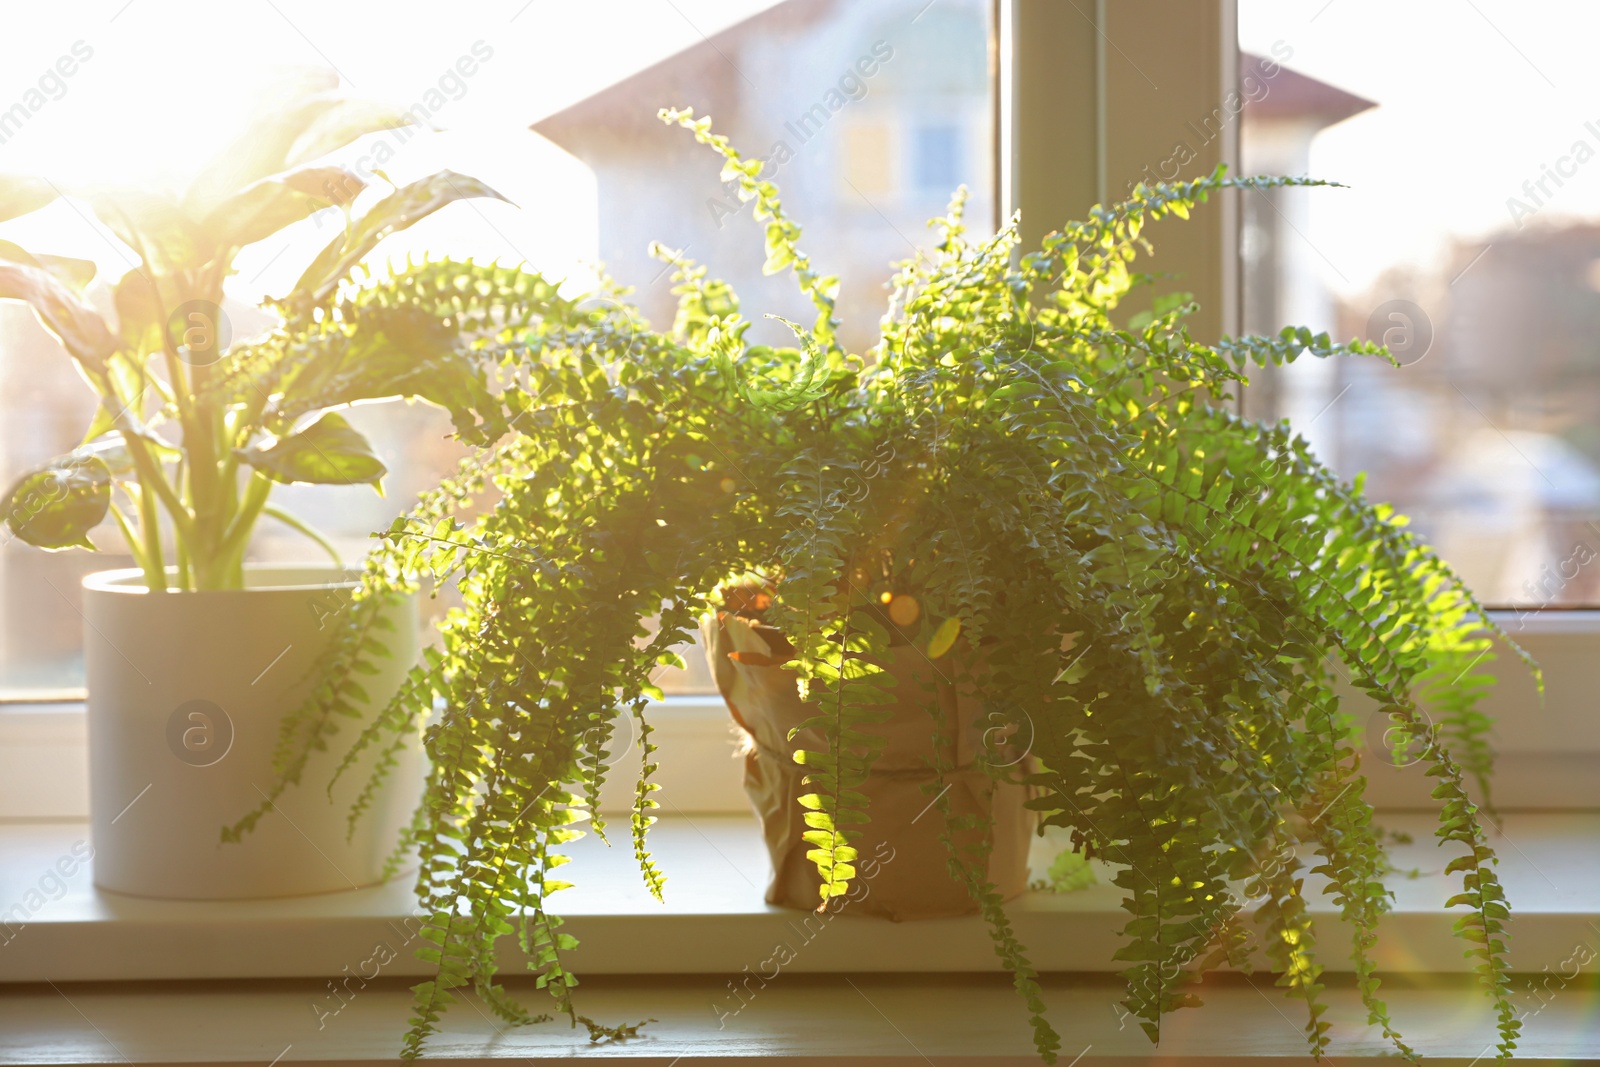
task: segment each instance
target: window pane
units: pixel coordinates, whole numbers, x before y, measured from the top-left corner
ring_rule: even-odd
[[[736,286],[761,338],[781,340],[784,328],[763,313],[803,319],[806,305],[789,276],[764,277],[762,228],[722,181],[714,154],[655,117],[661,106],[689,106],[709,116],[778,183],[817,266],[841,276],[842,339],[858,352],[874,344],[893,262],[930,243],[924,222],[965,182],[974,229],[992,229],[994,215],[988,0],[851,0],[621,0],[464,12],[461,23],[425,33],[406,20],[373,20],[374,6],[286,2],[227,13],[227,34],[253,42],[248,50],[214,48],[220,26],[133,5],[109,29],[68,10],[12,15],[23,30],[0,42],[0,61],[13,70],[48,70],[78,40],[102,33],[60,97],[0,137],[8,157],[2,169],[48,174],[69,185],[124,181],[175,190],[233,132],[275,66],[336,64],[349,89],[394,103],[444,133],[377,133],[335,156],[380,186],[379,171],[399,184],[447,167],[478,175],[517,204],[457,205],[379,247],[374,264],[425,253],[531,263],[579,293],[593,287],[597,263],[627,287],[657,328],[670,328],[675,307],[667,271],[647,254],[652,240],[680,250]],[[107,525],[91,535],[107,552],[44,553],[19,543],[0,544],[0,700],[82,687],[78,581],[90,571],[131,563]],[[426,406],[362,406],[346,414],[390,467],[383,498],[365,488],[283,487],[273,499],[323,530],[348,559],[358,559],[375,531],[464,456],[444,415]],[[0,303],[0,477],[8,484],[33,465],[77,447],[93,409],[91,398],[48,336],[17,306]],[[243,252],[228,290],[237,334],[263,296],[283,294],[343,223],[331,209]],[[30,249],[94,259],[101,270],[93,298],[109,309],[106,287],[136,262],[127,247],[65,203],[0,226],[0,236]],[[253,545],[253,560],[318,560],[319,552],[294,531],[264,521]],[[712,692],[700,652],[686,649],[690,670],[661,674],[668,692]],[[165,74],[139,58],[157,52],[195,57]]]
[[[915,159],[913,165],[914,181],[917,190],[940,192],[956,184],[960,170],[960,131],[955,125],[941,124],[918,127],[915,131]]]
[[[1240,0],[1243,169],[1248,173],[1308,174],[1351,187],[1246,194],[1243,240],[1246,327],[1261,332],[1294,323],[1389,343],[1402,367],[1371,361],[1304,363],[1258,377],[1247,401],[1254,414],[1288,418],[1346,478],[1365,470],[1370,497],[1395,503],[1486,601],[1501,606],[1575,606],[1600,604],[1600,187],[1600,127],[1593,122],[1600,74],[1585,48],[1600,29],[1600,7],[1556,0],[1387,3],[1376,0]]]

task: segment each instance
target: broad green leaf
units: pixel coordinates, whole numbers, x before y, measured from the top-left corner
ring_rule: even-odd
[[[89,260],[40,254],[36,255],[11,242],[0,240],[0,260],[44,269],[79,293],[94,279],[97,269],[96,264]]]
[[[431,315],[412,307],[375,308],[358,315],[354,330],[335,344],[323,344],[289,384],[279,405],[281,417],[294,419],[322,409],[368,400],[416,396],[448,410],[459,433],[470,440],[483,444],[505,432],[500,406],[489,388],[487,369],[471,355],[455,351],[456,334]]]
[[[93,455],[70,454],[52,461],[51,465],[27,474],[11,487],[0,509],[0,516],[18,538],[38,547],[53,551],[74,547],[95,548],[86,535],[106,516],[111,501],[111,471],[102,459]]]
[[[927,653],[930,659],[938,659],[947,653],[953,646],[961,631],[961,622],[959,618],[952,616],[942,621],[935,631],[929,641]]]
[[[114,303],[117,313],[119,334],[130,347],[146,353],[159,350],[162,346],[161,334],[166,320],[165,305],[148,275],[141,268],[127,272],[114,286]]]
[[[301,68],[287,71],[258,95],[256,105],[249,116],[245,131],[209,163],[188,190],[187,201],[203,214],[254,182],[291,167],[290,155],[294,145],[321,115],[335,109],[344,98],[338,94],[339,78],[336,72],[323,68]]]
[[[314,161],[369,134],[419,125],[415,115],[374,101],[350,97],[339,91],[338,78],[320,70],[291,76],[265,94],[249,132],[215,159],[190,190],[187,203],[204,214],[255,182]]]
[[[59,196],[55,187],[45,180],[29,176],[0,174],[0,222],[25,215],[46,206]]]
[[[107,357],[118,348],[117,340],[98,313],[82,301],[49,270],[17,264],[0,263],[0,299],[16,299],[28,304],[42,323],[59,339],[70,355],[86,368],[97,373],[104,370]]]
[[[136,469],[121,430],[113,430],[101,434],[79,446],[73,455],[79,457],[93,457],[103,462],[114,477],[121,478],[132,475]],[[136,431],[135,436],[141,441],[164,462],[176,462],[182,457],[180,448],[145,428]]]
[[[240,450],[239,455],[244,462],[278,481],[323,484],[378,484],[387,471],[383,463],[376,457],[366,439],[341,416],[330,412],[302,431],[279,439],[268,447]]]
[[[261,240],[323,208],[349,204],[367,184],[352,171],[338,166],[314,166],[263,179],[249,186],[213,210],[206,218],[203,228],[219,247],[241,247]]]
[[[348,272],[385,238],[410,226],[445,206],[460,199],[487,198],[506,200],[503,196],[477,179],[450,171],[442,171],[403,187],[373,206],[356,224],[351,233],[339,235],[324,248],[295,285],[295,295],[317,304],[331,295]]]
[[[295,139],[287,151],[283,161],[286,167],[295,167],[321,158],[363,136],[380,131],[401,129],[418,125],[415,115],[373,101],[356,98],[338,99],[320,111]]]
[[[88,194],[85,198],[97,217],[120,239],[160,274],[165,275],[197,267],[211,258],[215,245],[181,202],[168,195],[144,190],[119,189]]]

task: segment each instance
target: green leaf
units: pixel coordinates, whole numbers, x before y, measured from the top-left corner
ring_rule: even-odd
[[[97,268],[94,261],[47,255],[34,255],[12,242],[0,240],[0,259],[46,270],[80,294],[96,275]]]
[[[211,258],[215,250],[215,243],[180,201],[166,194],[144,190],[118,190],[88,194],[85,198],[97,217],[154,270],[163,276],[198,267]]]
[[[285,167],[294,167],[320,158],[367,134],[418,126],[418,120],[411,112],[400,110],[378,102],[357,98],[342,98],[322,107],[314,119],[297,135],[285,154],[284,161]]]
[[[87,369],[97,373],[104,370],[107,358],[118,348],[117,340],[99,314],[82,301],[50,271],[39,267],[0,263],[0,299],[16,299],[27,303],[44,326],[58,338],[69,354]]]
[[[458,200],[476,198],[507,199],[477,179],[447,170],[419,180],[401,188],[375,205],[363,215],[348,235],[341,234],[326,246],[296,283],[295,293],[318,305],[331,295],[348,272],[385,238],[407,228],[445,206]]]
[[[95,457],[105,463],[113,476],[120,479],[134,474],[135,467],[121,430],[112,430],[97,435],[80,446],[73,455]],[[163,461],[176,462],[182,457],[181,450],[145,427],[134,424],[136,436]]]
[[[1069,849],[1065,849],[1057,855],[1048,868],[1044,882],[1052,892],[1059,893],[1073,892],[1096,885],[1096,878],[1092,867],[1082,853]]]
[[[185,202],[201,217],[255,182],[311,162],[368,133],[417,124],[414,116],[376,102],[350,97],[339,91],[339,76],[327,69],[302,69],[289,72],[260,94],[247,131],[220,153],[205,169],[189,191]]]
[[[262,240],[326,207],[348,205],[367,185],[354,171],[338,166],[311,166],[256,181],[213,210],[202,225],[220,247],[241,247]]]
[[[143,270],[135,269],[127,272],[115,285],[113,295],[118,322],[118,332],[125,343],[136,351],[143,353],[158,351],[163,347],[162,332],[166,326],[167,312],[159,294],[148,275]]]
[[[505,432],[501,408],[489,387],[489,368],[469,352],[456,352],[456,331],[420,307],[377,307],[357,314],[352,331],[339,334],[299,368],[278,405],[281,416],[292,419],[327,408],[371,400],[405,397],[418,397],[448,410],[457,429],[466,439],[483,444]]]
[[[266,448],[243,449],[238,453],[243,461],[280,482],[295,482],[319,484],[378,484],[387,471],[385,466],[375,455],[366,439],[338,414],[329,412],[302,431],[279,439]]]
[[[8,491],[0,511],[5,523],[19,539],[44,549],[56,550],[74,547],[95,548],[86,535],[106,516],[111,500],[111,473],[106,463],[98,457],[73,453],[55,460],[48,466],[25,475]]]
[[[55,187],[45,180],[29,176],[0,174],[0,222],[28,214],[52,203],[59,195]]]

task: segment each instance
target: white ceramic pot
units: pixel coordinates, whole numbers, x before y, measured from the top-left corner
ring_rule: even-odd
[[[343,718],[326,751],[313,753],[300,786],[291,788],[240,844],[222,844],[219,830],[259,804],[274,781],[272,759],[282,717],[300,705],[313,684],[315,666],[333,633],[332,620],[348,606],[353,576],[330,566],[247,567],[245,590],[150,594],[138,569],[101,572],[84,579],[91,819],[95,884],[102,889],[147,897],[198,900],[280,897],[351,889],[381,882],[381,870],[420,799],[423,775],[420,742],[403,752],[384,789],[347,842],[346,815],[372,764],[373,753],[345,774],[330,803],[326,787],[335,766],[361,727],[357,720]],[[392,655],[377,660],[380,673],[359,678],[373,705],[386,703],[417,658],[417,598],[398,598],[385,608],[395,626],[379,633]]]

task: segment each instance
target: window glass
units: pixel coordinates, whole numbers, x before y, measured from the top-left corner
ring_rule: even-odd
[[[1600,6],[1553,0],[1388,3],[1377,0],[1239,0],[1243,171],[1305,175],[1346,183],[1345,189],[1286,189],[1243,196],[1244,325],[1257,333],[1292,323],[1388,343],[1401,367],[1370,361],[1306,362],[1256,376],[1246,402],[1253,415],[1289,418],[1318,454],[1348,478],[1365,471],[1368,496],[1393,503],[1491,605],[1568,607],[1600,605],[1600,203],[1600,127],[1592,104],[1600,95],[1600,74],[1587,47],[1600,29]]]
[[[912,167],[916,188],[921,191],[942,191],[957,183],[960,170],[960,129],[950,124],[922,125],[915,130],[914,143],[915,158]]]
[[[427,254],[528,263],[584,292],[604,265],[660,329],[670,328],[674,307],[668,273],[647,252],[657,239],[734,283],[749,311],[803,318],[804,303],[790,277],[764,277],[761,227],[720,178],[717,158],[655,117],[661,106],[692,106],[764,165],[807,234],[805,245],[818,266],[841,275],[842,339],[859,352],[873,345],[893,262],[930,243],[924,223],[963,181],[970,187],[969,215],[981,229],[994,220],[988,0],[622,0],[464,9],[427,32],[375,4],[326,6],[293,1],[225,11],[153,0],[88,14],[73,9],[11,12],[13,31],[0,40],[0,67],[15,76],[0,88],[0,171],[42,173],[70,188],[114,182],[177,190],[233,133],[277,67],[335,67],[349,91],[399,105],[433,130],[402,129],[369,136],[335,157],[381,185],[380,173],[400,184],[447,167],[483,178],[517,204],[457,204],[378,248],[374,263]],[[131,563],[108,525],[91,535],[107,551],[46,553],[20,543],[0,543],[0,700],[75,693],[83,685],[78,583],[87,572]],[[348,558],[465,454],[439,411],[391,403],[346,412],[390,468],[383,497],[363,488],[283,487],[274,500],[324,531]],[[35,465],[78,446],[94,405],[65,358],[24,308],[0,301],[0,479],[7,485]],[[75,204],[63,202],[0,226],[0,238],[34,250],[94,259],[101,275],[90,296],[109,310],[106,288],[135,263],[130,251]],[[236,335],[261,297],[284,293],[343,221],[329,210],[245,251],[228,288]],[[254,560],[317,560],[319,552],[298,534],[264,520],[252,548]],[[688,672],[664,671],[660,680],[670,692],[712,691],[700,652],[687,649]],[[782,326],[758,317],[756,333],[779,339]]]

